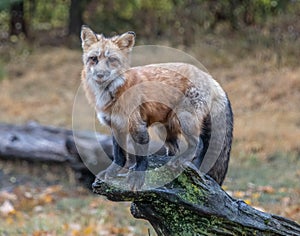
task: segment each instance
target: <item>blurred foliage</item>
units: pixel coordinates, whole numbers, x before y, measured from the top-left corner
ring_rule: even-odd
[[[168,0],[164,1],[152,0],[143,1],[139,0],[133,0],[127,1],[117,0],[113,1],[107,0],[99,1],[93,0],[87,6],[84,16],[85,22],[93,26],[95,30],[109,35],[113,32],[121,32],[130,29],[134,29],[141,37],[148,38],[173,37],[174,44],[192,45],[196,40],[197,32],[202,31],[215,31],[220,24],[232,30],[243,31],[245,26],[258,25],[263,25],[267,19],[277,16],[282,13],[297,14],[293,7],[300,2],[284,0],[222,0]]]
[[[4,10],[8,10],[9,9],[11,4],[23,1],[21,0],[1,0],[0,3],[0,11]]]
[[[189,46],[194,44],[202,33],[215,33],[230,32],[247,33],[250,37],[253,32],[265,35],[271,34],[278,38],[282,37],[276,31],[277,23],[276,19],[286,19],[286,25],[280,25],[284,28],[289,30],[289,34],[298,40],[299,36],[300,1],[294,0],[167,0],[163,1],[155,0],[85,0],[76,5],[81,8],[83,22],[91,26],[95,31],[103,33],[108,36],[130,30],[134,30],[140,38],[145,41],[162,40],[166,39],[174,45],[184,45]],[[24,15],[28,30],[28,36],[31,40],[43,37],[38,33],[47,31],[60,30],[60,37],[68,36],[68,29],[71,20],[70,13],[71,2],[76,0],[55,0],[51,1],[37,0],[23,0],[24,5]],[[10,7],[13,2],[20,2],[21,0],[2,0],[0,4],[0,40],[10,39],[9,34]],[[77,33],[75,39],[79,40]],[[291,35],[291,31],[296,32]]]
[[[37,0],[34,4],[29,1],[25,1],[25,6],[28,13],[27,16],[30,21],[31,27],[35,30],[40,30],[38,29],[47,30],[58,27],[65,27],[67,23],[68,17],[68,15],[69,1],[64,0],[60,0],[48,1]]]

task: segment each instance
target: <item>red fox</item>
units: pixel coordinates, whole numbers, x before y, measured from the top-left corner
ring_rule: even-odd
[[[97,116],[101,123],[110,127],[112,131],[113,141],[113,153],[114,159],[111,165],[105,170],[104,175],[106,179],[116,177],[126,165],[132,164],[128,154],[126,146],[129,134],[134,141],[135,159],[128,174],[128,182],[131,189],[140,189],[145,182],[145,171],[149,165],[147,160],[149,139],[148,128],[157,122],[163,125],[166,131],[165,140],[165,145],[172,160],[171,165],[175,168],[187,162],[193,162],[199,168],[211,144],[219,153],[210,152],[216,156],[214,164],[207,173],[221,185],[227,171],[232,139],[233,119],[230,103],[226,94],[220,86],[211,76],[192,65],[183,63],[174,63],[154,64],[131,68],[129,57],[135,42],[135,32],[128,32],[111,38],[107,38],[101,34],[96,34],[86,26],[82,26],[81,36],[83,52],[83,61],[82,80],[85,92],[89,101],[95,108]],[[185,138],[187,145],[186,150],[178,155],[179,150],[178,141],[180,134]],[[213,126],[215,126],[217,142],[211,142]],[[222,136],[219,130],[223,130]]]

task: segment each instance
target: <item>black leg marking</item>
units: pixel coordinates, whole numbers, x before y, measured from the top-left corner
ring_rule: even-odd
[[[120,172],[123,168],[126,162],[126,153],[124,149],[121,147],[126,147],[126,135],[122,134],[118,134],[118,138],[114,137],[114,134],[113,137],[113,161],[109,167],[101,173],[98,175],[102,176],[104,173],[104,178],[107,179],[111,179],[117,177]]]
[[[209,144],[211,136],[211,118],[209,113],[205,118],[204,118],[202,127],[201,134],[199,138],[199,141],[196,153],[195,158],[193,162],[198,169],[199,169],[201,165],[205,155],[208,149]]]
[[[113,151],[114,163],[120,166],[120,167],[124,167],[126,160],[126,153],[122,148],[117,141],[115,137],[113,137]]]

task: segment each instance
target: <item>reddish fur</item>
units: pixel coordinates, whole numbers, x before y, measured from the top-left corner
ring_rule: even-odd
[[[126,78],[124,86],[119,88],[116,93],[116,99],[122,104],[129,103],[121,100],[122,94],[132,87],[139,84],[149,82],[159,82],[166,85],[179,89],[183,96],[186,89],[188,80],[184,77],[180,78],[180,83],[178,80],[174,80],[172,73],[170,76],[170,71],[157,71],[162,69],[160,68],[153,69],[148,67],[138,68],[139,69],[134,68],[129,70],[125,75]],[[149,125],[155,122],[167,123],[168,115],[172,109],[164,104],[157,102],[147,102],[142,104],[140,112],[143,119]],[[174,103],[177,100],[177,102],[180,98],[175,98],[176,100],[172,100],[174,97],[169,94],[158,94],[152,89],[152,83],[150,88],[144,87],[142,91],[138,91],[142,94],[143,101],[148,101],[152,99],[157,101],[159,100],[166,101],[170,104]],[[111,106],[107,107],[103,112],[110,112],[114,104],[111,104]],[[124,96],[123,99],[127,99]]]

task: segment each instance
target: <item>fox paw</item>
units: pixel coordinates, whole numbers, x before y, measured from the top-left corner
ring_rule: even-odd
[[[109,180],[117,177],[121,177],[119,175],[121,171],[123,168],[120,166],[114,163],[113,163],[105,170],[104,170],[97,174],[97,178],[103,179],[105,180]]]
[[[143,171],[134,171],[130,172],[127,178],[127,181],[129,185],[129,187],[132,191],[136,191],[141,189],[145,181],[145,172]]]

